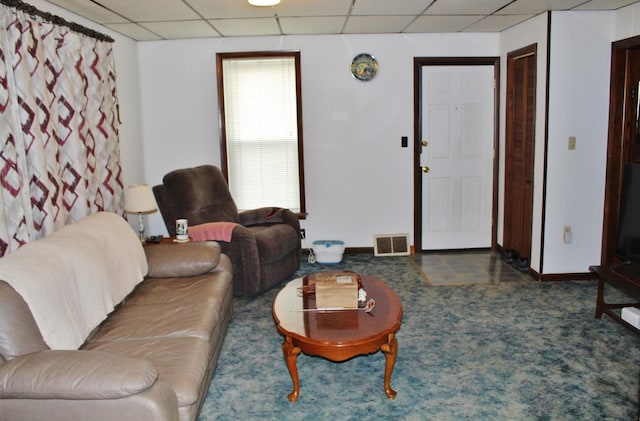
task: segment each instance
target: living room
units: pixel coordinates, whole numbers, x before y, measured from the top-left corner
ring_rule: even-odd
[[[316,239],[341,239],[350,248],[372,247],[373,234],[406,232],[413,236],[413,148],[401,148],[400,139],[406,135],[413,146],[413,58],[418,57],[501,57],[499,147],[504,148],[506,54],[528,45],[537,44],[538,66],[536,109],[534,199],[531,269],[542,275],[587,273],[589,265],[600,263],[608,120],[611,43],[640,33],[636,20],[640,7],[637,3],[615,11],[553,12],[535,17],[499,33],[451,33],[234,37],[137,42],[44,1],[32,1],[32,5],[108,34],[116,40],[114,45],[121,122],[119,132],[124,184],[159,183],[163,175],[174,169],[221,162],[215,60],[216,52],[276,50],[297,50],[301,51],[305,174],[307,218],[301,222],[307,233],[306,248]],[[376,79],[366,83],[355,80],[348,71],[352,57],[361,52],[373,53],[381,65]],[[162,234],[166,232],[159,212],[148,216],[148,234]],[[563,227],[572,226],[573,242],[565,245],[562,236]],[[498,210],[497,239],[501,244],[502,209]],[[578,139],[575,151],[566,148],[569,136]],[[499,177],[504,177],[504,154],[500,152]]]
[[[374,233],[414,233],[414,145],[421,140],[414,133],[414,57],[496,57],[500,59],[499,105],[497,132],[499,142],[497,236],[498,247],[503,241],[506,115],[506,62],[510,53],[535,44],[537,57],[533,241],[530,269],[544,277],[564,279],[568,282],[508,282],[492,285],[439,288],[425,282],[424,272],[408,257],[380,259],[367,255],[348,255],[345,264],[334,268],[373,273],[390,284],[404,307],[397,366],[391,382],[399,392],[396,400],[383,398],[380,379],[385,359],[378,353],[339,364],[301,355],[302,398],[296,405],[286,400],[291,380],[282,361],[282,338],[275,329],[272,305],[279,288],[272,288],[259,296],[234,299],[234,320],[221,352],[221,363],[202,408],[201,419],[226,419],[345,418],[391,417],[407,419],[604,419],[637,418],[637,337],[609,319],[593,319],[597,283],[574,280],[587,275],[589,266],[600,263],[605,207],[612,43],[640,35],[638,2],[614,11],[556,11],[539,15],[500,32],[264,36],[210,38],[138,42],[42,0],[32,0],[34,6],[113,36],[118,88],[120,153],[124,186],[142,182],[156,185],[169,170],[205,164],[221,165],[216,65],[217,52],[291,50],[301,51],[306,195],[305,248],[315,239],[342,239],[349,248],[371,248]],[[381,67],[375,79],[364,83],[353,78],[348,67],[355,55],[364,52],[374,54]],[[147,235],[166,234],[164,223],[158,212],[147,216]],[[180,372],[177,354],[166,353],[166,366]],[[297,276],[318,272],[319,267],[303,262]],[[3,316],[5,329],[22,337],[11,317]],[[111,255],[102,237],[95,247],[106,261]],[[93,347],[137,347],[117,339]],[[68,366],[52,364],[60,372],[83,372],[67,360]],[[111,247],[117,249],[124,236],[112,231]],[[572,226],[572,242],[562,237],[565,226]],[[185,258],[170,251],[156,260]],[[113,370],[105,363],[101,371],[118,374],[129,370]],[[136,246],[141,249],[136,237],[124,229]],[[122,262],[132,254],[120,249]],[[56,249],[60,256],[77,254]],[[408,137],[409,147],[402,146],[401,138]],[[73,245],[82,249],[81,241],[71,239]],[[232,313],[228,300],[224,317]],[[129,218],[134,232],[138,220]],[[229,279],[229,273],[211,275]],[[109,268],[97,272],[109,275]]]

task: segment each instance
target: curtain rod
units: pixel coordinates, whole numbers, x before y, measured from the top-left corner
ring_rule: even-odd
[[[0,3],[13,8],[20,10],[33,16],[37,16],[48,22],[58,25],[67,27],[74,31],[96,39],[101,41],[110,42],[114,42],[114,39],[107,35],[88,28],[77,23],[67,21],[61,17],[47,12],[44,12],[29,4],[25,3],[20,0],[0,0]]]

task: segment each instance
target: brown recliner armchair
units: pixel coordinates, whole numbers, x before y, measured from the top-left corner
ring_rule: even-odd
[[[232,261],[233,271],[234,295],[252,296],[272,287],[294,274],[300,265],[301,245],[300,228],[298,215],[288,209],[269,207],[239,212],[228,188],[227,182],[219,168],[211,165],[205,165],[192,168],[174,170],[163,177],[163,184],[154,186],[153,191],[169,234],[175,236],[175,219],[187,218],[190,232],[203,232],[201,228],[205,228],[207,239],[219,241],[223,251]],[[227,233],[210,235],[209,226],[216,226]]]

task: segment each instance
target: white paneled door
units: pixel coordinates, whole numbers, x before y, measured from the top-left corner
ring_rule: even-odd
[[[494,114],[494,66],[484,65],[422,66],[422,144],[420,161],[422,169],[422,250],[481,248],[490,247],[492,233]]]

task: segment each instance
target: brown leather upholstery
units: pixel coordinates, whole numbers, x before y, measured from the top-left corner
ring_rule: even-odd
[[[186,218],[190,227],[210,222],[231,222],[240,224],[233,228],[231,242],[215,239],[222,247],[222,252],[228,256],[232,262],[234,278],[234,295],[255,295],[291,277],[299,267],[301,246],[300,227],[297,214],[287,209],[269,207],[239,212],[229,191],[227,183],[219,168],[211,165],[205,165],[192,168],[180,169],[170,172],[163,177],[163,184],[154,186],[153,190],[165,224],[170,235],[175,236],[175,219]]]
[[[231,264],[215,241],[183,244],[151,245],[144,249],[150,273],[90,335],[80,349],[50,350],[42,336],[29,307],[20,295],[6,282],[0,280],[0,419],[4,421],[23,420],[78,420],[82,419],[119,420],[195,421],[208,390],[232,313],[233,298]],[[105,256],[109,257],[109,250],[104,250]],[[117,264],[130,264],[124,260]]]

